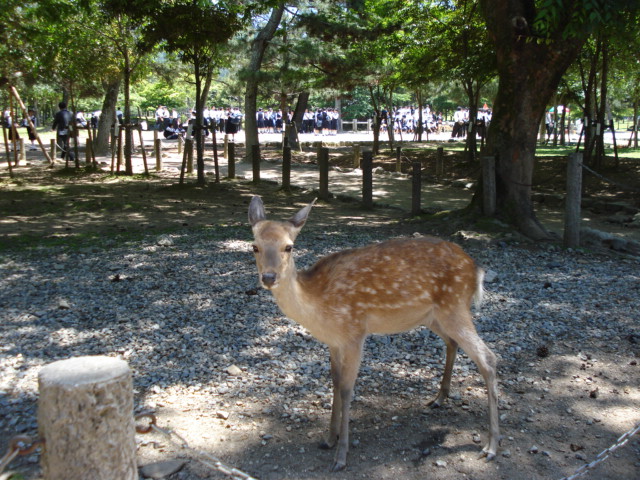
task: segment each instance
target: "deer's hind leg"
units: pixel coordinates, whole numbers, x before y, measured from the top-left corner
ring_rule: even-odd
[[[486,345],[479,336],[472,321],[471,312],[467,309],[459,309],[450,314],[448,318],[438,324],[447,336],[457,343],[474,362],[478,368],[485,381],[488,394],[489,414],[489,441],[483,449],[483,454],[490,460],[495,458],[500,438],[497,404],[498,395],[496,374],[497,370],[497,357]]]
[[[444,371],[439,392],[435,399],[432,400],[427,404],[433,408],[437,408],[443,405],[444,401],[448,398],[450,391],[450,387],[453,367],[457,356],[457,350],[458,346],[457,342],[447,335],[435,323],[431,326],[431,330],[439,336],[444,342],[446,346],[446,358]]]

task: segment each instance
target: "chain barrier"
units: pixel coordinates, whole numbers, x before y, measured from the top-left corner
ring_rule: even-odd
[[[178,446],[192,453],[200,463],[210,468],[218,471],[237,480],[258,480],[250,475],[236,468],[227,465],[217,458],[209,453],[191,448],[183,437],[171,429],[161,428],[157,426],[157,419],[153,413],[145,412],[135,416],[136,421],[144,419],[148,419],[149,423],[145,426],[140,425],[136,425],[136,432],[140,434],[145,434],[154,431],[161,434]]]
[[[582,163],[581,166],[590,173],[602,180],[606,182],[617,186],[625,190],[628,190],[632,192],[640,192],[640,189],[635,188],[615,181],[604,176],[590,168]]]
[[[44,445],[44,440],[38,439],[34,441],[28,436],[24,435],[19,435],[14,437],[9,441],[7,453],[0,459],[0,474],[2,474],[7,466],[19,455],[24,456],[28,455]]]
[[[640,421],[632,429],[620,436],[614,444],[600,453],[595,460],[590,463],[585,464],[578,468],[575,473],[568,477],[564,477],[560,480],[573,480],[582,476],[588,473],[599,464],[609,458],[610,454],[627,443],[630,439],[640,431]]]

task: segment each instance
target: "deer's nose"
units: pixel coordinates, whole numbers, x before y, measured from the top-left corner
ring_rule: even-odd
[[[277,276],[276,273],[269,272],[267,273],[263,273],[261,279],[264,286],[268,288],[273,286],[275,284]]]

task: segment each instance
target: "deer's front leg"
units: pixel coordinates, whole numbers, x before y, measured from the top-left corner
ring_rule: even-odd
[[[350,404],[353,394],[353,390],[360,364],[364,337],[359,342],[350,344],[332,353],[331,357],[332,363],[332,372],[334,384],[334,397],[330,433],[330,441],[337,441],[337,450],[331,470],[338,471],[346,468],[349,445],[349,430]]]
[[[332,380],[333,394],[330,425],[328,438],[320,444],[320,448],[325,449],[331,449],[336,445],[339,433],[339,428],[342,412],[342,397],[339,392],[340,378],[340,367],[339,363],[342,356],[338,349],[330,348],[330,371]]]

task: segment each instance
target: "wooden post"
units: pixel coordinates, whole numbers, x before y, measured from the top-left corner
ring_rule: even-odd
[[[260,182],[260,145],[251,145],[251,152],[252,166],[253,174],[252,181],[255,185]]]
[[[19,147],[20,151],[19,156],[19,162],[26,162],[26,157],[25,142],[24,138],[20,138],[18,142]]]
[[[133,392],[131,372],[126,362],[117,358],[102,356],[86,356],[58,361],[45,366],[39,372],[38,424],[40,437],[45,441],[46,447],[42,451],[41,464],[45,480],[85,479],[104,480],[112,479],[138,480],[136,460],[135,427],[133,416]]]
[[[495,156],[486,156],[482,158],[482,174],[483,212],[485,216],[493,216],[496,211],[496,184],[495,161]]]
[[[228,166],[228,178],[233,179],[235,178],[235,143],[231,143],[227,145],[225,141],[225,147],[227,150],[225,157],[227,158]]]
[[[399,145],[397,148],[396,146],[396,172],[400,173],[402,171],[401,168],[401,161],[402,149]]]
[[[145,148],[142,131],[142,127],[138,124],[137,128],[139,135],[141,150],[143,161],[145,175],[148,175],[149,173],[148,165],[147,160]]]
[[[210,129],[212,136],[212,144],[214,163],[215,183],[220,183],[220,173],[218,153],[217,146],[216,131],[215,127]]]
[[[181,186],[184,182],[184,179],[185,173],[188,157],[188,152],[192,149],[192,145],[193,141],[191,138],[186,138],[185,141],[185,149],[183,155],[180,171],[180,178],[179,183]]]
[[[117,166],[116,171],[119,173],[122,165],[124,161],[124,151],[123,132],[123,128],[121,125],[118,129],[117,152]]]
[[[361,158],[360,151],[360,146],[361,145],[357,144],[353,146],[353,167],[356,168],[360,168],[360,156]]]
[[[89,125],[87,129],[87,148],[91,147],[90,148],[90,156],[88,161],[90,161],[93,166],[96,168],[97,164],[95,156],[95,152],[93,148],[93,142],[95,137],[95,133],[91,126]]]
[[[187,168],[186,170],[188,174],[192,174],[194,169],[194,144],[193,140],[192,140],[185,143],[185,149],[187,153]]]
[[[226,158],[228,158],[228,151],[229,139],[229,135],[227,134],[225,134],[224,139],[224,145],[223,156]]]
[[[319,180],[319,199],[326,201],[330,200],[329,199],[329,149],[325,147],[321,147],[318,152]]]
[[[564,232],[564,244],[568,247],[578,247],[580,244],[581,198],[582,182],[582,164],[583,156],[581,152],[577,152],[568,155],[567,174],[567,186],[564,221],[565,221]]]
[[[373,166],[373,155],[371,151],[364,151],[362,154],[362,168],[363,182],[362,186],[363,206],[369,209],[373,208],[373,176],[372,172]]]
[[[353,133],[357,133],[358,131],[358,122],[357,118],[354,118],[353,121]]]
[[[415,216],[420,215],[421,211],[421,162],[412,162],[412,170],[413,174],[412,179],[412,202],[411,213]]]
[[[177,149],[178,155],[182,154],[183,142],[183,138],[182,136],[178,136],[177,143]]]
[[[10,155],[8,145],[8,141],[7,130],[4,124],[4,122],[2,122],[2,127],[3,135],[5,150],[7,164],[10,178],[13,178],[13,167],[12,167]]]
[[[290,187],[291,165],[291,147],[283,147],[283,154],[282,177],[282,190],[286,192],[290,192]]]
[[[57,148],[56,143],[56,139],[51,139],[50,142],[50,157],[52,160],[51,164],[53,165],[56,157],[56,150]]]
[[[444,152],[443,147],[438,147],[437,149],[436,162],[436,176],[439,180],[443,177],[444,173],[444,160],[443,162]]]
[[[88,166],[92,163],[91,156],[92,144],[91,139],[89,136],[86,138],[85,155],[85,162]]]
[[[162,146],[161,139],[155,137],[154,142],[154,149],[156,160],[156,171],[162,171],[163,167],[162,156]]]

